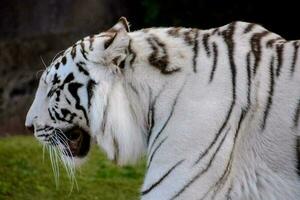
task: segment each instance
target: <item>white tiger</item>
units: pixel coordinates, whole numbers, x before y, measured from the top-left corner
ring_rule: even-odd
[[[91,141],[95,140],[104,150],[109,158],[121,165],[132,164],[146,153],[147,157],[147,170],[141,192],[141,200],[162,200],[179,199],[198,200],[202,199],[263,200],[293,200],[300,199],[300,181],[297,170],[299,160],[297,156],[299,128],[300,104],[300,76],[299,41],[286,41],[282,38],[258,25],[241,22],[236,22],[217,28],[206,30],[186,28],[153,28],[130,32],[126,18],[121,18],[117,24],[107,31],[84,38],[62,53],[47,69],[42,75],[35,99],[26,117],[26,126],[34,129],[35,136],[43,143],[60,151],[63,160],[83,158],[87,155]]]

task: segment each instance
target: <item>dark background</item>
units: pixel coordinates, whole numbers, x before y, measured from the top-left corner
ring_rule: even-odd
[[[175,26],[196,27],[202,29],[220,26],[238,20],[258,23],[289,40],[300,38],[299,7],[295,1],[275,1],[271,2],[263,1],[203,0],[181,0],[177,1],[166,0],[78,0],[5,0],[0,2],[0,135],[5,135],[25,133],[23,124],[26,113],[32,101],[38,81],[40,71],[44,68],[41,61],[41,56],[45,61],[47,65],[56,53],[66,48],[76,41],[85,36],[105,30],[114,24],[120,16],[125,16],[131,24],[131,30],[154,26]]]

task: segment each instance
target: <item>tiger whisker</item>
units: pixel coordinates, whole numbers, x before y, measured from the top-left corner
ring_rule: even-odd
[[[57,180],[58,182],[57,171],[54,161],[55,163],[53,152],[54,154],[53,150],[54,151],[52,146],[49,146],[49,152],[51,164],[54,175],[54,176],[56,187],[58,187],[58,183]]]
[[[72,141],[68,138],[67,138],[61,129],[56,128],[55,131],[57,131],[59,136],[63,137],[66,141]]]
[[[47,70],[47,67],[41,55],[40,57],[41,61],[45,69],[38,70],[35,75],[38,80],[39,74],[40,73],[41,73],[45,71],[46,68]]]
[[[61,53],[65,51],[66,50],[62,50],[58,52],[53,58],[51,62],[51,65],[53,63],[56,58],[60,56],[60,54],[63,54]]]
[[[59,154],[57,148],[53,148],[54,156],[56,171],[58,180],[57,181],[57,188],[59,185],[59,175],[60,177],[59,166],[58,158]]]
[[[44,164],[45,156],[45,151],[46,147],[47,147],[45,143],[43,143],[43,157],[42,155],[43,162]]]
[[[46,70],[47,68],[47,67],[41,55],[40,58],[45,68]]]
[[[52,148],[53,155],[54,165],[56,173],[56,174],[55,178],[57,179],[56,182],[56,186],[58,189],[59,183],[59,168],[57,156],[57,151],[55,147]]]
[[[68,144],[67,145],[66,139],[70,140],[63,134],[60,134],[63,132],[60,130],[54,130],[53,133],[53,135],[57,144],[56,147],[57,151],[58,151],[60,156],[59,157],[62,162],[67,173],[69,178],[70,178],[72,184],[71,187],[71,192],[73,191],[74,183],[76,186],[78,190],[78,185],[76,180],[75,171],[75,163],[73,157],[67,157],[63,155],[72,155],[71,151]]]

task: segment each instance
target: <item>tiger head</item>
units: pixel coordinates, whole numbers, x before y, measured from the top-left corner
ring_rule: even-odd
[[[109,158],[122,165],[132,162],[139,157],[144,147],[144,143],[137,124],[129,112],[129,105],[123,90],[119,83],[121,76],[121,71],[127,56],[127,51],[130,40],[128,33],[129,29],[128,24],[125,18],[121,18],[117,24],[107,31],[102,33],[84,38],[66,50],[50,64],[41,76],[38,88],[34,99],[26,118],[25,126],[33,130],[35,137],[43,144],[50,147],[54,147],[60,151],[62,157],[80,160],[88,154],[92,141],[95,140],[106,152]]]

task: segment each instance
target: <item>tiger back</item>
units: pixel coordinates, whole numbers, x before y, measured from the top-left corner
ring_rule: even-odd
[[[300,94],[299,83],[298,41],[288,41],[258,25],[241,22],[235,22],[216,29],[204,30],[179,28],[151,29],[144,30],[143,33],[132,33],[132,45],[136,38],[143,37],[143,47],[136,47],[136,60],[138,60],[139,49],[146,49],[150,52],[146,57],[147,66],[153,67],[160,71],[154,79],[161,76],[163,89],[159,90],[154,100],[159,106],[154,105],[151,109],[155,113],[153,121],[154,125],[151,129],[148,139],[148,168],[142,193],[144,199],[162,199],[161,196],[171,199],[297,199],[299,194],[299,178],[297,174],[297,141],[300,106],[299,101]],[[142,74],[145,69],[141,67],[138,73],[139,63],[136,67],[133,62],[134,73]],[[150,74],[146,70],[145,77]]]

